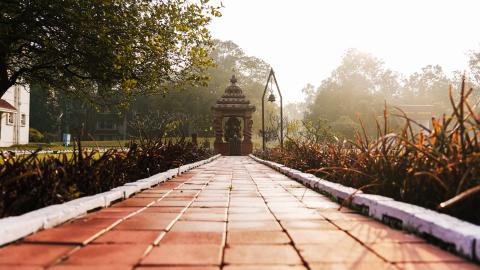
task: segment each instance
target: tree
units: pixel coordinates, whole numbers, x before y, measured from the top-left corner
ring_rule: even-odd
[[[289,103],[285,105],[284,104],[283,112],[286,118],[288,118],[290,120],[299,120],[303,119],[305,110],[305,102],[292,102],[294,103]]]
[[[442,67],[438,65],[428,65],[423,67],[420,72],[416,72],[409,76],[408,80],[405,81],[404,90],[402,96],[402,100],[404,104],[422,104],[420,105],[431,104],[436,105],[438,112],[445,112],[450,106],[448,95],[448,87],[451,82],[444,73]]]
[[[38,130],[42,133],[50,133],[54,132],[58,129],[60,110],[59,106],[54,97],[52,97],[48,91],[42,88],[35,84],[30,86],[30,110],[33,112],[42,112],[40,113],[34,113],[30,114],[30,127],[34,128]]]
[[[470,72],[473,80],[477,87],[480,87],[480,51],[472,51],[469,56],[469,62]]]
[[[470,54],[469,64],[470,70],[470,77],[468,81],[470,87],[473,87],[475,90],[470,97],[472,104],[476,104],[480,99],[480,51],[472,51]],[[463,74],[456,74],[455,78],[459,78],[458,79],[454,81],[461,81],[461,78]],[[477,106],[477,110],[480,110],[478,107]]]
[[[342,116],[338,118],[338,119],[331,123],[332,129],[336,131],[334,132],[341,137],[346,138],[354,138],[355,132],[360,131],[361,127],[358,123],[347,116]]]
[[[302,121],[302,129],[300,133],[300,137],[302,137],[304,141],[307,141],[313,143],[321,143],[333,141],[335,137],[331,129],[330,125],[328,125],[327,121],[322,119],[318,119],[313,121],[311,120],[306,120]]]
[[[375,128],[374,120],[376,116],[381,114],[383,104],[385,100],[389,101],[400,95],[401,87],[398,81],[399,74],[385,68],[383,62],[369,54],[363,53],[354,49],[350,49],[345,54],[340,65],[333,71],[330,77],[323,81],[316,91],[312,91],[312,86],[307,85],[304,91],[309,95],[307,106],[306,119],[315,122],[324,119],[331,123],[333,131],[340,135],[350,137],[354,132],[347,132],[355,121],[360,117],[366,121],[367,128],[373,132]]]
[[[81,97],[98,104],[124,104],[139,94],[157,93],[171,88],[192,84],[205,83],[206,78],[203,73],[212,63],[208,56],[212,43],[209,31],[206,27],[213,17],[220,16],[219,9],[208,4],[209,0],[192,2],[185,0],[154,1],[150,0],[124,0],[112,1],[90,0],[67,0],[63,1],[49,0],[2,0],[0,4],[0,96],[4,94],[11,85],[26,83],[36,83],[77,97]]]

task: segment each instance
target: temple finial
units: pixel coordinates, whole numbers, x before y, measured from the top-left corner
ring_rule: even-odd
[[[235,74],[233,74],[231,80],[229,81],[233,84],[236,84],[237,82],[237,80]]]

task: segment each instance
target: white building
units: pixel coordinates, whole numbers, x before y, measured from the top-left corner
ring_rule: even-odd
[[[0,147],[7,147],[13,145],[24,144],[28,144],[29,140],[29,121],[30,99],[30,93],[28,87],[19,85],[16,85],[9,88],[5,94],[0,98]]]

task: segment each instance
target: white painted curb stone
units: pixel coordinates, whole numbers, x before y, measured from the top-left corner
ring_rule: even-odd
[[[7,243],[11,242],[42,229],[43,229],[44,218],[38,216],[34,217],[27,217],[23,216],[11,217],[5,218],[1,220],[0,225],[0,243]]]
[[[310,174],[306,174],[277,163],[266,161],[252,155],[249,156],[254,160],[268,166],[304,184],[304,185],[328,194],[338,200],[344,200],[351,197],[351,204],[361,209],[361,212],[383,222],[391,224],[393,223],[403,229],[424,236],[432,236],[453,247],[457,253],[474,260],[480,260],[480,226],[475,225],[458,219],[454,217],[436,212],[419,206],[393,200],[392,198],[371,194],[366,194],[356,189],[327,181]]]

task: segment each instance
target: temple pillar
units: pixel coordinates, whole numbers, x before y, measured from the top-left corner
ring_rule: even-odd
[[[218,143],[223,142],[223,135],[222,118],[223,118],[221,114],[215,114],[213,125],[215,136],[215,142]]]
[[[244,127],[243,134],[244,140],[242,141],[246,142],[251,143],[252,135],[253,121],[251,116],[250,115],[243,117],[244,121]]]

